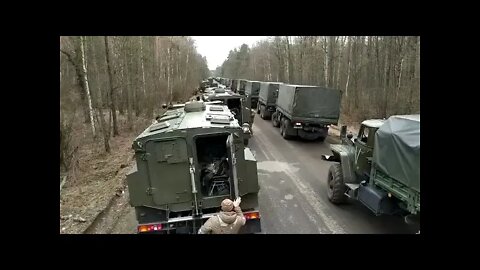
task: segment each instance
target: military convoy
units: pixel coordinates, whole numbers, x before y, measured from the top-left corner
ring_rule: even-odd
[[[180,233],[196,233],[202,224],[219,210],[221,201],[226,198],[234,199],[240,196],[242,199],[241,206],[247,222],[240,233],[257,233],[261,232],[260,215],[258,204],[258,184],[256,160],[250,149],[243,144],[244,133],[238,121],[227,106],[205,102],[194,101],[172,106],[153,124],[143,131],[134,141],[132,146],[135,152],[136,166],[126,175],[130,197],[130,203],[135,209],[138,226],[138,233],[161,233],[165,234]]]
[[[367,120],[363,122],[356,138],[351,134],[346,134],[346,125],[341,128],[341,144],[334,144],[330,146],[333,156],[322,155],[322,159],[334,162],[329,169],[327,180],[328,187],[327,192],[328,199],[336,205],[345,202],[348,197],[358,200],[367,207],[376,215],[386,214],[390,215],[399,214],[406,216],[406,221],[412,223],[419,223],[420,215],[420,115],[401,115],[399,116],[392,116],[386,120]]]
[[[218,101],[222,104],[228,106],[234,116],[238,121],[242,127],[244,134],[244,143],[246,147],[250,138],[251,138],[253,121],[255,112],[254,112],[246,106],[245,101],[245,97],[226,89],[218,88],[212,88],[210,91],[205,93],[203,97],[203,101]]]
[[[287,140],[297,136],[304,139],[322,141],[327,137],[329,125],[338,124],[342,94],[340,90],[316,86],[285,84],[280,82],[265,82],[211,77],[200,83],[201,101],[195,101],[169,106],[167,111],[134,140],[136,165],[127,176],[131,205],[135,207],[139,233],[196,233],[202,224],[219,210],[221,201],[226,198],[242,197],[241,207],[248,221],[241,233],[259,233],[261,229],[258,195],[259,189],[256,160],[247,144],[253,133],[252,128],[256,111],[263,120],[271,119],[273,127],[280,127],[280,135]],[[376,215],[389,214],[401,214],[407,216],[408,221],[419,221],[420,214],[419,135],[420,119],[419,115],[393,116],[386,120],[367,120],[362,123],[358,135],[347,134],[345,125],[341,130],[341,144],[330,144],[332,155],[322,155],[322,159],[332,162],[326,181],[328,186],[327,197],[334,204],[342,204],[349,197],[360,201]]]

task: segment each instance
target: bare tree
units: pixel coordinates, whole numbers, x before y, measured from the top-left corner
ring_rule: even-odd
[[[95,126],[94,121],[92,104],[90,92],[89,87],[87,71],[86,64],[85,51],[84,47],[85,39],[82,35],[80,38],[81,55],[83,72],[83,78],[85,87],[86,95],[88,102],[90,120],[91,124],[92,132],[94,138],[96,137]]]
[[[110,154],[110,146],[109,142],[110,136],[110,126],[107,127],[104,116],[103,110],[102,89],[100,84],[98,83],[97,86],[98,87],[97,94],[97,113],[98,117],[100,120],[100,126],[102,131],[104,143],[105,151]],[[93,61],[92,61],[94,68],[96,76],[97,82],[100,82],[99,76],[100,72],[98,63],[98,59],[95,54],[95,46],[92,46],[91,52],[92,50]]]
[[[107,71],[109,80],[110,92],[110,106],[113,123],[113,136],[115,136],[119,135],[117,120],[116,111],[116,95],[113,84],[113,78],[111,66],[108,37],[104,35],[105,49],[106,59]]]

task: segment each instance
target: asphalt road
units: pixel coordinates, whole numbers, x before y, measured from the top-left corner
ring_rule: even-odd
[[[330,138],[322,142],[309,142],[296,139],[292,140],[284,140],[281,136],[278,128],[274,128],[269,120],[263,120],[257,115],[253,126],[254,135],[249,144],[256,157],[260,184],[259,201],[262,218],[262,230],[268,234],[315,234],[332,233],[363,234],[378,233],[387,234],[392,233],[411,234],[415,233],[417,229],[404,223],[403,218],[388,216],[375,216],[365,207],[356,201],[350,199],[346,205],[334,205],[328,201],[326,180],[330,163],[321,159],[322,154],[331,154],[329,147]]]
[[[375,216],[365,207],[356,201],[350,200],[347,204],[338,206],[330,203],[327,198],[327,191],[326,179],[330,163],[321,159],[321,154],[330,154],[329,145],[330,137],[324,142],[312,142],[297,140],[284,140],[280,135],[279,129],[272,126],[271,121],[261,119],[257,114],[253,127],[254,135],[249,144],[257,160],[258,173],[260,189],[259,198],[263,233],[270,234],[390,234],[414,234],[418,229],[405,223],[402,218],[389,216]],[[134,209],[127,205],[111,233],[135,233],[136,223]]]

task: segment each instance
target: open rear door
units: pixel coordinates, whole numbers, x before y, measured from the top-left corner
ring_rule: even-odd
[[[233,134],[230,134],[227,139],[226,144],[227,151],[229,162],[230,168],[231,168],[230,172],[230,176],[233,183],[233,189],[231,193],[234,199],[238,198],[239,194],[238,184],[237,169],[236,163],[237,163],[236,157],[235,154],[235,147],[233,143]]]

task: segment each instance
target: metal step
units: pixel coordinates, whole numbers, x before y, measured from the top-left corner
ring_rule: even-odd
[[[351,198],[356,197],[356,192],[355,192],[357,188],[361,185],[357,184],[345,184],[348,188],[344,194],[348,197]]]
[[[348,187],[350,188],[348,189],[355,190],[361,185],[359,184],[344,184]]]

